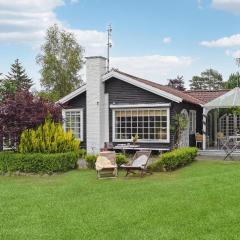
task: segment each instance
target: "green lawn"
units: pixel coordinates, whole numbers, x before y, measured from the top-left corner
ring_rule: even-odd
[[[79,239],[174,239],[202,239],[240,239],[240,162],[206,161],[201,161],[172,173],[156,173],[142,179],[137,177],[102,180],[96,180],[94,171],[83,170],[70,172],[56,176],[0,177],[0,239],[16,239],[20,240],[47,239],[64,239],[68,240]]]

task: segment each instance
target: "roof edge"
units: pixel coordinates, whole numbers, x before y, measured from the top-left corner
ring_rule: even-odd
[[[113,77],[136,86],[153,93],[173,101],[179,103],[183,101],[183,99],[179,97],[162,90],[156,88],[146,84],[133,79],[129,76],[122,74],[113,70],[111,70],[111,71],[102,76],[102,81],[104,82],[108,80]]]
[[[86,84],[82,86],[69,94],[62,98],[57,101],[56,103],[64,104],[65,103],[77,96],[86,91]]]

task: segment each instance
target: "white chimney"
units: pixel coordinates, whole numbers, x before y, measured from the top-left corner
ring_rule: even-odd
[[[106,58],[99,56],[92,57],[86,57],[86,76],[87,86],[86,105],[87,115],[86,119],[87,133],[87,153],[91,154],[95,154],[99,152],[102,147],[103,149],[105,139],[104,132],[105,132],[104,128],[105,120],[105,101],[106,103],[104,92],[104,84],[101,80],[102,75],[106,74]]]

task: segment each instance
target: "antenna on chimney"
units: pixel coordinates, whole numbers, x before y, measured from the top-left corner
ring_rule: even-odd
[[[112,48],[112,43],[110,42],[110,38],[112,35],[112,27],[110,23],[108,26],[107,32],[108,36],[107,49],[107,72],[109,72],[110,64],[109,65],[110,51],[111,46]]]

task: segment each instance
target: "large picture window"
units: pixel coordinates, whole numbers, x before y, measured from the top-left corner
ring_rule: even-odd
[[[83,140],[83,113],[82,109],[66,109],[68,110],[64,110],[64,125],[65,131],[73,130],[72,131],[75,137],[81,140]]]
[[[165,109],[117,109],[113,110],[113,137],[114,141],[127,141],[131,140],[133,136],[138,135],[140,141],[145,142],[150,141],[165,142],[169,142],[169,108]]]

